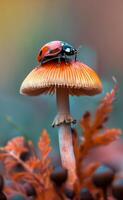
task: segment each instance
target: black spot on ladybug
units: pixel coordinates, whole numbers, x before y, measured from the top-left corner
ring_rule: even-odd
[[[40,57],[42,53],[42,49],[39,53],[39,55]]]
[[[50,50],[50,52],[51,54],[59,52],[59,49],[57,47],[56,49]]]

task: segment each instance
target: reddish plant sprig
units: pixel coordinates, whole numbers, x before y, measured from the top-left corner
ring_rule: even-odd
[[[74,129],[72,129],[72,139],[74,152],[76,160],[76,164],[77,174],[78,180],[75,182],[73,190],[66,188],[66,183],[68,171],[66,169],[62,169],[63,166],[61,166],[60,175],[59,171],[55,171],[52,166],[50,157],[49,156],[52,149],[50,142],[50,138],[46,130],[43,131],[38,143],[39,152],[38,156],[32,142],[26,142],[23,137],[18,137],[11,140],[8,143],[5,147],[0,148],[0,160],[5,163],[6,171],[5,178],[11,180],[11,184],[8,186],[5,185],[4,190],[6,196],[7,193],[7,197],[18,194],[22,194],[25,198],[29,198],[28,194],[29,195],[35,195],[35,200],[49,200],[49,195],[51,200],[57,199],[58,200],[67,200],[67,198],[75,199],[79,200],[82,198],[80,194],[83,188],[90,189],[93,198],[94,187],[92,184],[91,178],[94,172],[100,165],[100,163],[95,162],[87,165],[85,169],[84,164],[85,158],[89,155],[89,151],[95,147],[103,145],[107,145],[112,142],[118,139],[121,134],[121,129],[104,129],[104,124],[108,118],[109,115],[112,110],[113,104],[115,98],[116,92],[116,87],[111,92],[107,94],[105,98],[102,101],[100,105],[97,109],[94,120],[90,112],[86,112],[81,121],[81,127],[83,131],[83,135],[80,141],[77,131]],[[56,178],[60,178],[62,182],[61,184],[54,182],[54,173]],[[26,191],[24,188],[25,183],[30,184],[33,190],[26,186]],[[61,171],[65,177],[61,179]],[[19,170],[15,171],[15,168]]]

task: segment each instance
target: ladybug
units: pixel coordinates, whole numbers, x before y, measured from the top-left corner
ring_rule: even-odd
[[[46,44],[41,48],[37,57],[38,62],[42,63],[47,62],[55,58],[58,58],[60,60],[61,58],[65,58],[66,61],[67,57],[67,56],[71,56],[75,55],[75,60],[76,62],[77,54],[77,49],[74,48],[69,44],[65,42],[61,41],[52,41]]]

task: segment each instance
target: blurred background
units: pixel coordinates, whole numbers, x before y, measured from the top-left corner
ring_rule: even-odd
[[[34,67],[38,65],[36,58],[39,50],[42,45],[52,40],[62,40],[68,42],[77,48],[80,44],[82,47],[79,53],[78,59],[95,69],[103,81],[104,89],[102,94],[94,97],[70,97],[72,115],[79,121],[84,112],[88,110],[94,112],[100,101],[108,91],[110,91],[113,86],[112,76],[115,76],[119,84],[119,91],[112,115],[108,123],[107,127],[116,127],[123,128],[123,77],[123,1],[119,0],[104,0],[100,1],[96,0],[79,0],[75,1],[69,0],[51,0],[53,1],[45,0],[23,0],[19,1],[15,0],[0,0],[0,82],[0,145],[4,145],[9,139],[15,136],[24,135],[27,139],[31,139],[36,143],[43,128],[46,128],[51,135],[53,146],[58,147],[57,136],[57,129],[52,129],[51,124],[57,112],[55,97],[52,96],[27,97],[19,95],[19,89],[22,82],[26,76]],[[75,127],[79,128],[79,124]]]

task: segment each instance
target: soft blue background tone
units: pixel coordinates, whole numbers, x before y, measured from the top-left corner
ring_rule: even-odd
[[[36,66],[38,65],[36,58],[38,51],[43,44],[52,40],[61,40],[66,41],[74,45],[77,49],[78,45],[82,45],[79,55],[79,60],[89,65],[97,71],[103,81],[104,89],[103,94],[93,97],[70,97],[71,107],[71,111],[74,117],[79,120],[85,111],[89,110],[93,112],[98,105],[101,99],[113,86],[112,75],[116,76],[119,86],[119,91],[112,115],[107,126],[123,128],[122,118],[123,120],[123,83],[122,79],[123,73],[123,25],[122,21],[123,17],[123,2],[119,0],[105,0],[101,1],[95,0],[91,1],[87,0],[80,0],[76,1],[66,0],[59,1],[55,0],[50,1],[48,0],[32,0],[28,1],[2,0],[0,3],[0,83],[0,144],[3,145],[11,138],[15,136],[22,135],[36,142],[43,128],[46,128],[51,135],[54,146],[57,146],[57,129],[51,128],[51,123],[57,112],[56,109],[55,96],[26,97],[19,95],[19,88],[26,75]]]

